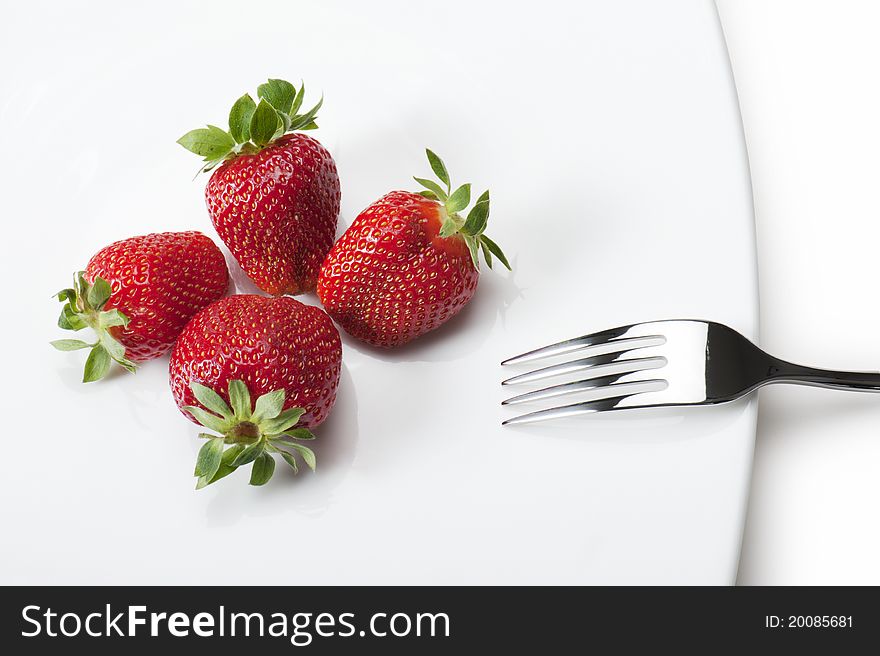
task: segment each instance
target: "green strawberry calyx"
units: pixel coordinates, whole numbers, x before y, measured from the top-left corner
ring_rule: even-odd
[[[442,159],[429,149],[425,151],[431,168],[439,181],[417,177],[413,179],[425,189],[417,193],[442,204],[442,220],[439,236],[446,238],[459,234],[467,244],[475,269],[480,270],[479,254],[481,251],[490,270],[493,265],[493,254],[508,270],[512,268],[500,247],[484,233],[487,226],[489,215],[489,190],[482,194],[464,218],[459,214],[469,206],[471,194],[471,183],[465,183],[453,191],[448,171]]]
[[[207,440],[198,453],[194,474],[198,479],[195,489],[201,489],[232,473],[239,467],[252,463],[250,485],[261,486],[271,479],[275,469],[274,453],[278,453],[296,474],[299,468],[294,455],[299,455],[311,470],[315,471],[316,461],[314,452],[298,441],[315,439],[314,433],[305,428],[294,428],[306,410],[296,407],[283,410],[286,395],[284,389],[275,390],[258,397],[255,404],[251,406],[251,396],[245,382],[233,379],[228,385],[229,404],[212,388],[193,382],[190,386],[197,400],[203,407],[187,406],[183,408],[202,425],[220,435],[200,433],[199,437]]]
[[[85,279],[83,270],[74,274],[74,286],[60,291],[55,296],[64,304],[57,325],[64,330],[79,331],[87,327],[93,330],[97,338],[95,342],[88,342],[77,339],[63,339],[52,341],[51,345],[59,351],[71,351],[83,349],[91,349],[84,368],[83,382],[94,382],[106,376],[113,360],[133,374],[137,365],[126,357],[126,348],[110,333],[110,328],[118,326],[126,327],[130,319],[116,308],[105,309],[112,293],[111,284],[102,278],[96,277],[91,284]]]
[[[305,88],[303,83],[298,89],[286,80],[270,79],[257,89],[258,103],[247,93],[236,100],[230,111],[228,121],[229,131],[211,125],[188,132],[176,141],[186,149],[204,158],[204,163],[199,172],[208,172],[224,161],[240,154],[252,154],[258,152],[284,134],[295,131],[316,129],[317,112],[322,106],[323,98],[313,107],[302,114],[298,113],[304,100]]]

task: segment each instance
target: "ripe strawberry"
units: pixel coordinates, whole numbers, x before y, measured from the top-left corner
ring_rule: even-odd
[[[313,428],[324,421],[335,401],[341,367],[341,344],[337,330],[324,311],[287,297],[274,298],[255,295],[235,295],[217,301],[195,316],[180,335],[171,354],[169,382],[178,407],[193,405],[195,398],[189,386],[194,382],[210,387],[222,395],[231,380],[242,380],[253,395],[260,395],[283,388],[288,396],[285,409],[302,406],[306,411],[298,425]]]
[[[461,310],[474,294],[479,278],[479,251],[491,269],[493,253],[509,270],[510,266],[501,249],[484,234],[489,214],[489,191],[482,194],[465,219],[459,215],[470,203],[470,184],[464,184],[453,192],[445,165],[432,151],[426,150],[430,165],[443,186],[431,180],[415,178],[427,190],[420,192],[393,191],[366,208],[355,220],[333,247],[322,265],[317,290],[320,299],[330,316],[354,337],[383,348],[399,346],[441,325]]]
[[[338,332],[325,312],[319,308],[305,305],[289,297],[272,298],[255,295],[236,295],[219,300],[195,316],[180,336],[172,352],[170,363],[170,386],[177,404],[189,418],[221,434],[225,442],[244,447],[255,445],[256,451],[241,450],[241,454],[221,455],[223,442],[210,442],[203,448],[210,453],[209,467],[196,467],[201,487],[229,473],[238,466],[259,458],[254,475],[271,467],[266,461],[278,440],[309,439],[310,433],[292,427],[315,427],[325,420],[335,401],[341,369],[341,344]],[[298,446],[294,446],[313,468],[314,462]],[[253,410],[250,404],[250,394],[259,396]],[[197,402],[217,415],[197,407]]]
[[[77,331],[90,326],[98,336],[95,343],[72,339],[55,340],[52,345],[59,350],[66,351],[91,348],[85,367],[83,382],[95,381],[105,376],[113,360],[131,372],[135,370],[136,363],[158,357],[169,349],[192,316],[225,294],[228,286],[228,272],[223,254],[211,239],[197,231],[148,234],[119,241],[104,248],[92,257],[85,270],[74,275],[74,288],[64,289],[56,295],[64,305],[58,324],[60,328]]]
[[[203,172],[214,169],[205,191],[207,206],[217,232],[248,276],[263,290],[273,295],[296,294],[314,290],[321,263],[334,242],[340,203],[340,186],[336,166],[329,152],[314,138],[292,131],[316,129],[315,118],[323,100],[304,114],[297,114],[304,98],[304,85],[298,90],[287,81],[271,79],[258,87],[259,105],[247,93],[235,102],[229,116],[229,133],[215,126],[190,131],[178,140],[181,145],[204,158]]]

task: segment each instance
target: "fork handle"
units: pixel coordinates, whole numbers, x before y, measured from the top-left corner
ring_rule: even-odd
[[[839,371],[807,367],[780,360],[774,359],[767,373],[766,384],[787,383],[835,389],[880,392],[880,373],[872,372],[861,372]]]

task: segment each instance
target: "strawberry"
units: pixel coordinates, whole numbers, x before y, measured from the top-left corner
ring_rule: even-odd
[[[55,340],[52,345],[59,350],[66,351],[90,348],[82,382],[96,381],[106,375],[113,360],[133,373],[137,363],[160,356],[169,349],[192,316],[225,294],[228,286],[228,272],[223,254],[210,238],[197,231],[149,234],[118,241],[102,249],[91,258],[85,270],[74,274],[74,286],[58,293],[57,297],[64,305],[58,324],[63,329],[78,331],[86,327],[92,328],[98,337],[94,344],[74,339]]]
[[[426,189],[420,192],[392,191],[365,209],[354,221],[330,251],[322,266],[317,289],[318,296],[331,317],[354,337],[379,347],[396,347],[437,328],[461,310],[473,296],[479,279],[479,251],[491,269],[493,254],[509,269],[510,265],[500,248],[484,234],[489,214],[489,191],[482,194],[464,219],[459,213],[470,204],[470,184],[464,184],[453,191],[445,164],[432,151],[426,150],[430,165],[442,185],[430,179],[414,178]]]
[[[229,132],[214,126],[190,131],[178,140],[182,146],[204,158],[203,172],[214,170],[205,190],[207,206],[217,232],[247,275],[263,290],[273,295],[296,294],[314,290],[321,263],[334,242],[340,205],[340,185],[336,166],[329,152],[315,139],[295,131],[316,129],[315,119],[324,99],[304,114],[297,114],[304,98],[304,84],[298,89],[286,81],[272,79],[258,87],[259,105],[247,93],[236,101],[229,114]]]
[[[323,423],[335,401],[341,369],[341,344],[338,332],[325,312],[319,308],[305,305],[289,297],[266,297],[255,295],[236,295],[219,300],[196,315],[179,337],[170,359],[170,386],[178,407],[192,420],[220,433],[224,442],[207,442],[204,448],[212,454],[207,466],[197,467],[201,487],[231,472],[236,467],[258,459],[261,464],[253,467],[265,473],[270,453],[283,442],[311,438],[307,429]],[[224,443],[242,447],[240,455],[220,453]],[[293,446],[313,468],[314,457]],[[251,395],[259,397],[251,408]],[[255,444],[256,451],[244,451]]]

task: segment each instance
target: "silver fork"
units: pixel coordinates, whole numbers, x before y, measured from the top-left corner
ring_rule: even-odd
[[[512,365],[577,353],[578,358],[517,375],[503,381],[502,385],[525,384],[561,376],[578,378],[521,394],[503,401],[503,405],[523,404],[578,393],[589,397],[579,402],[536,411],[506,420],[503,424],[519,424],[604,411],[652,407],[717,404],[732,401],[770,383],[789,383],[848,390],[880,391],[880,373],[843,372],[801,366],[770,356],[732,328],[716,322],[697,320],[664,320],[620,327],[579,337],[540,348],[506,360],[501,365]]]

